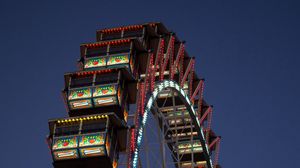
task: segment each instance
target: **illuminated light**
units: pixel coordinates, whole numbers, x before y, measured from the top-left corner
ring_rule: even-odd
[[[202,137],[204,137],[204,134],[202,128],[200,131]]]
[[[107,116],[109,115],[105,115],[105,118],[109,117]]]
[[[175,83],[172,81],[170,81],[170,86],[173,87],[174,87]]]
[[[175,88],[185,99],[185,100],[191,107],[190,108],[192,112],[191,115],[195,116],[195,111],[193,106],[191,106],[191,102],[190,101],[185,92],[178,84],[172,81],[163,81],[155,86],[155,90],[153,92],[151,97],[149,98],[146,109],[144,110],[145,112],[143,116],[142,117],[142,123],[139,127],[138,129],[137,146],[134,150],[133,155],[133,159],[132,164],[133,162],[133,167],[137,167],[137,161],[139,150],[140,144],[142,140],[143,134],[143,128],[147,121],[147,117],[149,110],[151,107],[153,102],[156,98],[159,93],[159,92],[168,87]],[[190,136],[192,134],[197,136],[199,134],[196,132],[192,132],[194,133],[188,133],[172,134],[172,137],[181,136],[185,136],[189,135]],[[203,133],[203,129],[199,124],[198,118],[196,116],[196,120],[199,127],[200,126],[201,137],[201,141],[203,141],[206,145],[207,146]],[[185,110],[186,108],[187,107],[183,107],[179,108],[176,109],[180,110]],[[196,150],[202,150],[199,148],[193,148]],[[206,155],[209,155],[208,151],[206,151]],[[212,163],[211,162],[210,167],[212,167]],[[188,111],[187,114],[188,115],[189,115]]]
[[[200,123],[198,117],[196,117],[197,126],[198,124],[200,127]]]
[[[147,120],[149,109],[147,107],[145,114],[144,112],[144,117],[142,122],[144,123],[142,124],[145,124]]]
[[[76,119],[72,119],[73,123],[75,120]]]
[[[147,107],[150,109],[152,105],[153,101],[153,97],[151,97],[148,101]]]
[[[209,152],[208,149],[208,145],[206,144],[205,143],[206,151]]]
[[[62,152],[57,154],[57,156],[61,158],[62,157],[67,157],[75,155],[75,152],[73,151],[69,152]]]
[[[87,155],[92,154],[99,153],[102,151],[99,149],[93,149],[89,150],[84,150],[84,154]]]
[[[56,121],[59,123],[60,123],[60,120]]]
[[[191,105],[191,103],[188,97],[186,95],[186,100],[189,105]]]
[[[185,96],[185,92],[181,89],[180,88],[180,93],[184,96]]]
[[[202,165],[206,164],[206,161],[197,161],[196,164],[202,164]]]
[[[196,114],[194,108],[191,108],[193,113]]]
[[[156,98],[158,94],[158,90],[156,89],[155,89],[152,94],[153,94],[153,97]]]
[[[166,82],[168,87],[170,86],[170,81],[168,81]]]
[[[80,107],[89,105],[89,103],[87,102],[74,102],[73,105],[75,107]]]
[[[161,91],[163,89],[163,85],[162,84],[158,86],[159,89],[157,90]]]
[[[97,101],[98,103],[98,104],[111,103],[115,101],[111,98],[107,98],[109,99],[101,99]]]
[[[163,93],[159,94],[160,99],[161,98],[164,98],[170,96],[168,97],[172,96],[168,94],[170,93]]]
[[[84,157],[96,156],[100,156],[105,155],[104,147],[102,146],[100,147],[86,148],[80,149],[81,156]]]
[[[87,120],[84,116],[83,120]]]

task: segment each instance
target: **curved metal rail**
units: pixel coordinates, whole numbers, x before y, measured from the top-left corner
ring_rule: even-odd
[[[196,115],[196,112],[190,100],[184,91],[177,83],[177,82],[169,80],[165,80],[155,84],[155,88],[154,90],[149,97],[148,101],[147,101],[144,113],[142,117],[142,121],[138,128],[137,129],[138,134],[137,137],[137,143],[136,147],[134,151],[133,159],[131,164],[133,168],[137,168],[138,166],[138,160],[139,150],[143,136],[144,128],[147,123],[147,118],[154,102],[157,98],[159,93],[163,90],[167,88],[171,89],[180,93],[179,96],[181,98],[185,105],[193,122],[194,124],[195,122],[195,128],[198,133],[199,138],[202,146],[205,158],[207,165],[208,168],[213,168],[212,162],[210,158],[209,153],[208,146],[205,139],[202,127],[201,128],[200,122]]]

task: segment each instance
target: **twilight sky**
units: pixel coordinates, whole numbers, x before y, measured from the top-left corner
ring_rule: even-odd
[[[47,122],[48,118],[65,117],[66,113],[60,92],[63,87],[63,76],[64,72],[76,70],[76,61],[79,57],[79,47],[80,43],[95,41],[95,33],[97,29],[108,27],[154,21],[162,21],[171,30],[175,31],[180,38],[187,41],[186,46],[190,55],[196,57],[197,73],[206,78],[205,96],[208,102],[214,105],[213,126],[216,132],[222,136],[220,156],[220,162],[224,168],[266,168],[299,167],[299,156],[300,145],[299,124],[300,112],[299,108],[300,82],[299,76],[300,68],[300,2],[295,0],[260,0],[242,1],[234,0],[162,1],[154,0],[150,1],[136,0],[127,1],[101,0],[90,0],[78,2],[70,1],[46,1],[30,0],[24,1],[0,0],[0,34],[1,64],[0,69],[2,94],[0,98],[1,106],[1,138],[0,167],[15,168],[50,168],[52,161],[45,140],[48,131]]]

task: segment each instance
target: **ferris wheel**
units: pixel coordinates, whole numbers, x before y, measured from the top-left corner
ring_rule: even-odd
[[[49,135],[47,139],[53,160],[53,167],[58,168],[66,168],[103,167],[114,168],[118,167],[137,168],[165,168],[169,167],[184,168],[196,167],[201,168],[219,168],[218,157],[220,142],[221,138],[214,133],[211,128],[213,107],[206,102],[203,97],[204,85],[204,79],[198,77],[195,73],[195,58],[189,56],[184,47],[184,42],[179,40],[175,33],[168,31],[162,23],[147,23],[139,25],[125,26],[97,31],[97,42],[80,45],[81,56],[78,62],[79,71],[64,74],[65,86],[62,92],[69,117],[49,120]]]

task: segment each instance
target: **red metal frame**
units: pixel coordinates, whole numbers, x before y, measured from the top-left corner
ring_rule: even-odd
[[[130,39],[122,39],[118,40],[113,40],[111,41],[99,42],[86,44],[82,45],[88,48],[93,48],[109,45],[119,45],[121,44],[128,43],[132,40]]]
[[[202,87],[203,87],[203,82],[205,81],[201,80],[198,82],[198,84],[193,93],[191,97],[190,98],[191,101],[194,102],[194,100],[197,94],[199,93],[202,94],[199,92]]]
[[[164,72],[168,63],[170,57],[172,57],[173,52],[174,48],[174,44],[175,38],[176,37],[170,36],[169,42],[167,47],[167,51],[164,58],[163,60],[162,58],[163,62],[162,67],[160,67],[160,77],[159,77],[161,81],[164,79]]]
[[[184,84],[184,83],[186,80],[190,71],[192,68],[194,64],[194,58],[190,58],[189,64],[188,65],[185,71],[184,75],[181,80],[180,85],[182,88]]]
[[[190,69],[189,82],[189,94],[190,100],[193,92],[193,88],[194,74],[195,69],[194,68],[195,60],[192,64],[191,71]]]
[[[210,105],[208,108],[202,116],[201,115],[200,121],[200,125],[202,125],[205,120],[206,119],[207,119],[208,114],[212,112],[212,109]]]
[[[131,26],[127,26],[115,28],[104,29],[99,32],[104,33],[109,33],[118,32],[131,30],[135,30],[142,29],[143,27],[143,25],[129,25]]]

